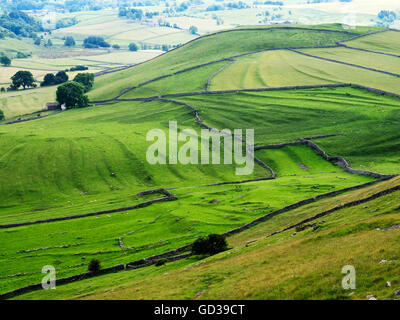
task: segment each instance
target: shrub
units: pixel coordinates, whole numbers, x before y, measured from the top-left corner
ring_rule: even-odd
[[[101,268],[101,264],[99,260],[97,259],[93,259],[89,262],[88,269],[91,272],[98,272]]]
[[[228,246],[225,237],[221,235],[216,234],[212,234],[205,237],[201,237],[196,240],[193,244],[192,248],[192,252],[197,255],[206,254],[214,254],[227,250]]]
[[[155,266],[161,266],[165,265],[168,261],[166,258],[162,258],[158,260],[157,260],[155,264]]]
[[[110,47],[110,44],[107,43],[104,39],[105,38],[94,36],[90,36],[84,40],[84,47],[87,48],[97,48],[102,47],[106,48]]]
[[[74,67],[71,67],[69,71],[84,71],[89,69],[89,68],[83,65],[78,65]]]
[[[130,45],[129,43],[129,50],[132,51],[138,51],[138,47],[135,43],[131,43]]]

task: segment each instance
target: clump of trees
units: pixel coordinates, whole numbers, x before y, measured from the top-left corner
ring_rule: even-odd
[[[89,69],[89,68],[83,65],[79,65],[72,67],[68,70],[71,71],[84,71]]]
[[[74,81],[83,85],[85,89],[85,93],[86,92],[90,91],[93,86],[94,82],[94,74],[92,73],[80,73],[76,75],[73,81]]]
[[[8,56],[4,55],[1,55],[0,58],[0,63],[5,66],[10,66],[11,64],[11,60]]]
[[[106,48],[110,47],[110,44],[105,41],[103,37],[91,36],[87,38],[86,38],[83,43],[85,48],[100,48],[98,47]]]
[[[35,38],[37,37],[36,33],[43,31],[42,23],[40,21],[36,20],[28,15],[21,11],[15,10],[11,10],[13,11],[3,13],[0,17],[0,26],[16,35],[24,37]]]
[[[74,108],[80,108],[87,107],[89,100],[85,92],[85,87],[80,83],[74,81],[70,81],[61,85],[57,88],[56,97],[57,102],[61,105],[65,105],[67,109]]]
[[[67,36],[66,38],[65,36],[64,46],[71,47],[75,46],[76,44],[76,43],[73,37],[71,36]]]
[[[37,86],[33,77],[32,73],[29,71],[18,71],[16,74],[11,77],[12,83],[10,87],[11,90],[17,90],[22,86],[24,90],[30,87],[34,88]]]
[[[212,234],[205,237],[201,237],[196,240],[193,244],[192,249],[192,253],[196,255],[203,255],[208,254],[212,255],[224,251],[228,249],[228,245],[225,237],[221,235],[216,234]]]
[[[64,71],[60,71],[55,75],[51,73],[46,74],[42,83],[41,84],[42,87],[56,85],[61,84],[67,82],[69,78],[66,72]]]

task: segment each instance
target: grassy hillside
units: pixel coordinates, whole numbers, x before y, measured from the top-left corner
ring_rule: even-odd
[[[356,199],[361,199],[388,188],[399,185],[400,180],[397,178],[369,188],[328,199],[273,218],[229,239],[231,250],[200,261],[193,258],[159,267],[151,267],[103,276],[57,287],[57,290],[30,293],[19,297],[25,299],[169,299],[367,299],[371,296],[381,299],[385,298],[394,299],[393,294],[400,284],[397,272],[399,265],[399,254],[396,245],[399,239],[399,229],[391,226],[399,225],[398,204],[399,191],[364,204],[337,211],[315,221],[314,227],[297,232],[293,229],[272,237],[264,238],[271,232],[298,222],[321,211],[321,207],[327,208]],[[341,286],[343,275],[341,271],[344,265],[354,265],[356,272],[357,290],[344,290]],[[386,286],[386,281],[391,283],[390,287]]]
[[[360,51],[356,51],[348,48],[339,47],[337,48],[313,49],[303,49],[298,51],[303,52],[320,57],[337,60],[344,62],[363,66],[389,72],[394,73],[400,74],[400,58],[373,53]]]
[[[204,121],[218,128],[226,127],[231,128],[251,127],[255,129],[255,145],[283,143],[297,140],[303,137],[309,137],[327,134],[337,134],[338,136],[317,140],[318,144],[324,148],[330,155],[340,155],[345,157],[354,168],[369,170],[385,173],[397,173],[399,169],[398,121],[399,113],[399,99],[386,97],[363,90],[349,88],[323,89],[290,90],[265,92],[250,92],[219,94],[207,94],[181,97],[178,99],[187,102],[200,110],[200,114]]]
[[[352,47],[360,48],[375,51],[393,54],[400,55],[400,32],[394,31],[388,31],[390,32],[379,33],[360,38],[350,41],[343,42],[346,45]]]
[[[311,57],[301,55],[296,52],[286,51],[280,51],[264,52],[239,58],[237,62],[235,62],[216,76],[211,83],[211,90],[226,90],[250,88],[275,87],[298,85],[310,85],[334,83],[354,83],[396,93],[400,93],[400,78],[393,76],[342,64],[318,59]],[[395,64],[395,62],[386,60],[385,65]],[[376,65],[382,59],[376,59]],[[354,57],[358,57],[357,53],[354,53]],[[395,72],[393,69],[388,72]],[[372,63],[363,65],[367,66]]]
[[[283,30],[274,28],[270,28],[266,30],[260,30],[246,31],[244,30],[213,34],[207,37],[198,39],[176,50],[171,51],[161,56],[155,60],[150,61],[139,66],[114,74],[105,75],[97,79],[94,89],[90,94],[92,100],[106,99],[116,95],[126,88],[136,85],[144,81],[163,75],[168,74],[190,67],[211,61],[220,59],[248,52],[272,48],[291,46],[307,46],[319,44],[333,44],[338,40],[349,38],[349,33],[331,32],[323,32],[293,29],[289,30]]]

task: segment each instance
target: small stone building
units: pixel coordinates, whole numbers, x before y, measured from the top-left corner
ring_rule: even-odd
[[[55,102],[50,102],[46,104],[46,107],[48,111],[55,110],[61,110],[61,105],[60,107],[59,103]]]

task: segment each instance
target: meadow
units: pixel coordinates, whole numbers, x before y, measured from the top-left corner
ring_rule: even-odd
[[[292,229],[270,237],[265,237],[273,232],[313,216],[324,208],[331,208],[340,203],[361,199],[388,188],[400,185],[397,178],[364,189],[322,200],[274,217],[250,229],[228,238],[231,250],[200,260],[196,256],[160,267],[153,266],[101,276],[57,287],[57,290],[42,290],[17,297],[17,299],[211,299],[313,299],[365,300],[373,297],[380,299],[393,299],[393,293],[400,283],[396,271],[399,266],[399,256],[396,243],[399,239],[398,229],[393,226],[399,225],[398,204],[399,191],[390,194],[369,202],[367,205],[360,205],[340,210],[312,222],[312,226],[302,231]],[[341,285],[343,275],[341,271],[345,264],[355,265],[357,277],[357,290],[344,290]],[[388,280],[392,286],[385,285]]]
[[[332,134],[336,136],[315,140],[318,144],[331,155],[340,155],[347,159],[352,167],[359,169],[375,171],[386,174],[393,174],[399,171],[398,134],[399,102],[397,98],[383,96],[363,90],[350,88],[324,88],[313,89],[217,94],[208,94],[179,97],[178,100],[184,101],[197,108],[204,121],[214,127],[220,128],[225,127],[230,129],[248,127],[255,128],[255,145],[276,144],[296,141],[301,138]]]
[[[390,31],[383,33],[379,33],[349,41],[342,43],[347,46],[352,47],[375,51],[397,55],[400,55],[400,33],[397,31]]]
[[[400,78],[395,76],[390,75],[333,62],[317,59],[313,57],[305,56],[295,52],[286,50],[259,53],[238,58],[239,59],[212,79],[210,90],[227,90],[251,88],[276,87],[304,85],[310,85],[340,83],[351,83],[358,84],[390,92],[399,93]],[[384,63],[387,66],[394,62],[389,61]],[[379,64],[380,59],[376,59],[374,64]],[[315,54],[313,50],[306,53]],[[393,69],[388,72],[395,72]]]
[[[117,95],[125,89],[156,77],[172,73],[204,63],[258,50],[291,46],[305,46],[314,45],[318,43],[325,45],[332,45],[339,40],[348,38],[350,34],[339,32],[323,32],[293,29],[285,30],[274,28],[268,28],[265,30],[238,30],[230,32],[212,34],[206,37],[198,39],[185,45],[177,50],[172,50],[156,59],[145,63],[137,67],[114,74],[105,75],[97,80],[93,90],[91,92],[89,97],[93,100],[100,100],[109,98]]]

